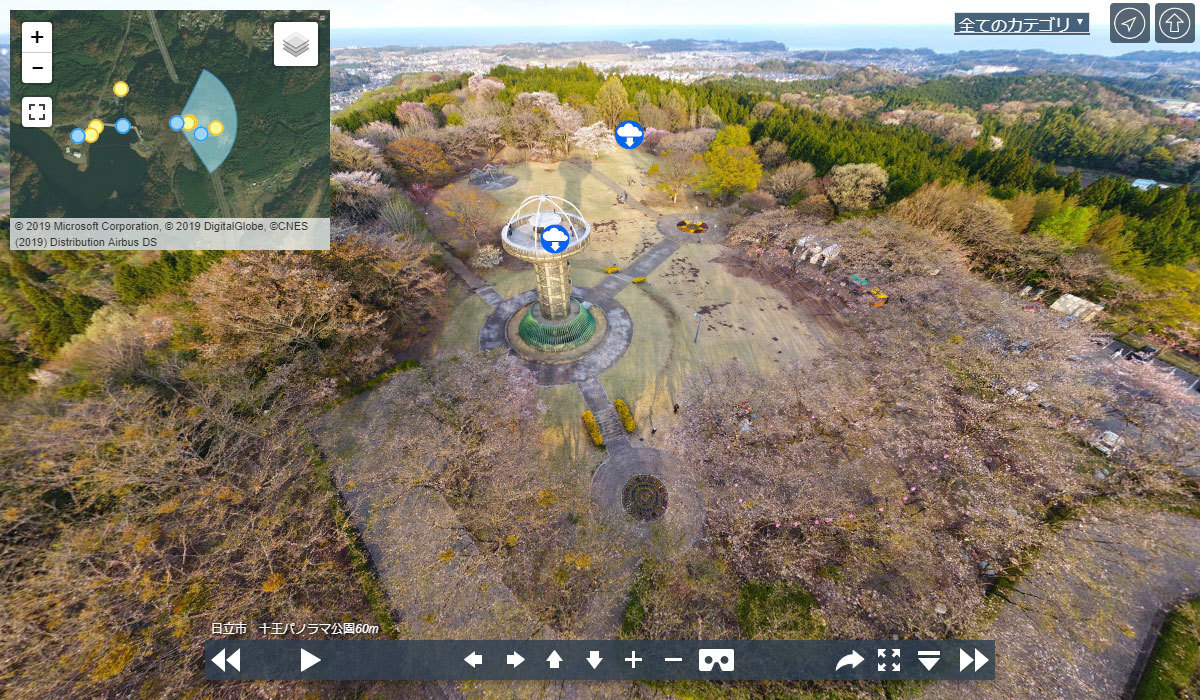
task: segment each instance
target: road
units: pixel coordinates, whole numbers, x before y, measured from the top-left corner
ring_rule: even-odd
[[[124,33],[113,57],[113,64],[102,86],[100,94],[97,98],[93,109],[93,113],[100,114],[100,104],[112,84],[113,74],[119,64],[124,44],[127,38],[132,23],[133,11],[127,14],[127,21]]]
[[[213,170],[210,175],[217,197],[218,205],[222,216],[228,218],[231,216],[230,209],[226,200],[223,185],[219,173]]]
[[[165,66],[171,79],[174,83],[179,84],[179,80],[174,66],[169,54],[164,40],[158,25],[153,10],[146,10],[148,19],[164,61]]]

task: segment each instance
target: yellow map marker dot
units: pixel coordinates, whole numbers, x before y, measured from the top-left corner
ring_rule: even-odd
[[[208,130],[211,135],[219,135],[223,133],[224,127],[222,122],[218,120],[213,120],[209,125]]]
[[[184,130],[189,131],[195,128],[197,124],[197,118],[193,115],[189,114],[184,116]]]
[[[88,124],[88,129],[96,132],[97,136],[104,131],[104,125],[102,121],[98,119],[92,119]]]
[[[85,131],[85,141],[88,143],[94,143],[98,139],[99,133],[94,129],[89,126]]]
[[[124,81],[117,81],[113,87],[113,93],[118,97],[123,97],[127,95],[129,91],[129,85]]]

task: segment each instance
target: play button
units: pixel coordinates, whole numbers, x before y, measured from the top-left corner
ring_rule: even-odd
[[[321,659],[313,654],[302,648],[300,650],[300,670],[302,673],[321,661]]]

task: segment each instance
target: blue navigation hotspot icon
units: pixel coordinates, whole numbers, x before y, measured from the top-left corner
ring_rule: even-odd
[[[616,143],[623,148],[628,149],[633,149],[638,147],[643,141],[645,136],[645,132],[641,125],[635,121],[627,120],[618,125],[615,131]]]
[[[114,126],[117,132],[121,134],[125,134],[129,132],[131,128],[131,123],[129,119],[123,117],[118,119],[117,119]]]
[[[567,248],[569,241],[569,235],[565,228],[560,225],[552,225],[544,228],[539,237],[540,243],[544,250],[550,253],[558,253],[562,252]]]

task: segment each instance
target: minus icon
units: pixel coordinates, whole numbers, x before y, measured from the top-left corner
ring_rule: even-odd
[[[680,662],[683,660],[682,657],[665,657],[664,661],[669,662]]]

